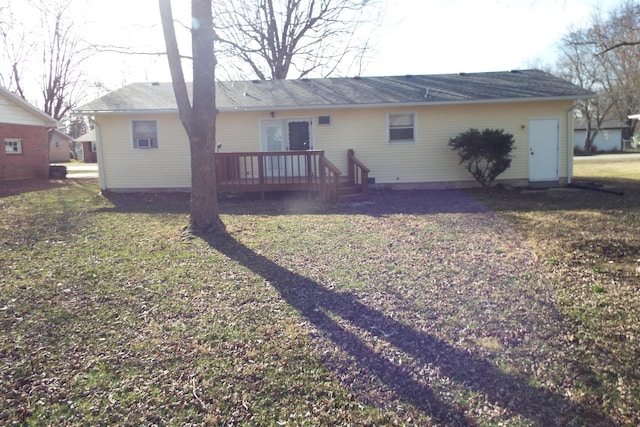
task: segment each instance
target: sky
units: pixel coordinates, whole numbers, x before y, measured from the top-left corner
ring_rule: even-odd
[[[592,14],[597,10],[609,11],[624,0],[380,0],[385,10],[380,25],[372,35],[375,42],[375,50],[362,70],[361,75],[368,76],[500,71],[555,64],[557,57],[556,46],[561,37],[572,28],[587,25]],[[88,39],[97,44],[127,46],[140,51],[163,51],[164,45],[157,0],[86,0],[88,6],[78,24],[86,33]],[[137,81],[170,81],[166,57],[149,55],[136,57],[131,55],[102,54],[87,63],[87,73],[93,81],[101,81],[110,91]],[[190,23],[189,0],[173,0],[174,17],[185,23]]]

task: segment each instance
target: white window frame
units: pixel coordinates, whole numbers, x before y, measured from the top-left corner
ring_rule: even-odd
[[[158,124],[157,120],[131,120],[131,128],[132,148],[135,150],[153,150],[159,148],[159,139]],[[136,125],[138,123],[153,123],[155,128],[155,134],[153,135],[149,134],[137,135],[135,131]],[[139,145],[140,141],[147,141],[149,145]]]
[[[4,140],[5,144],[5,153],[8,154],[22,154],[22,140],[18,138],[7,138]],[[14,147],[10,150],[9,147]]]
[[[415,144],[417,139],[417,116],[415,112],[395,112],[391,113],[387,113],[387,142],[390,144]],[[391,122],[393,116],[411,116],[412,126],[396,126],[392,128]],[[411,129],[413,138],[411,139],[392,139],[392,129]]]

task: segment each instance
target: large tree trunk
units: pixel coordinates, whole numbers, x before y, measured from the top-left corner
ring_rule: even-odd
[[[225,228],[219,216],[215,164],[215,133],[216,117],[215,94],[215,70],[216,61],[213,47],[214,37],[211,0],[192,0],[192,15],[193,19],[192,34],[193,72],[193,106],[189,105],[189,100],[179,55],[173,22],[170,0],[159,0],[160,9],[171,73],[181,121],[189,138],[191,158],[191,208],[190,225],[192,232],[199,234],[210,234],[225,233]]]
[[[190,138],[192,174],[191,195],[191,228],[197,232],[218,232],[224,230],[224,226],[219,217],[215,163],[216,104],[215,99],[215,72],[216,60],[213,47],[214,37],[211,0],[192,0],[192,14],[193,18],[192,35],[193,70],[193,104],[191,120],[191,134]]]

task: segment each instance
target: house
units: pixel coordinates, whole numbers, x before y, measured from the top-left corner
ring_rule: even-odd
[[[83,159],[85,163],[96,163],[97,161],[96,141],[95,130],[90,130],[90,131],[81,136],[75,139],[82,145],[79,151],[81,151]]]
[[[56,129],[51,129],[48,136],[49,140],[49,162],[52,163],[69,162],[71,157],[71,142],[74,140],[70,136]]]
[[[263,156],[233,160],[233,178],[255,176],[254,169],[277,175],[292,173],[288,162],[300,164],[294,157],[303,150],[320,151],[345,177],[352,167],[347,151],[352,148],[359,162],[368,168],[367,183],[396,188],[443,188],[475,185],[475,181],[447,144],[450,138],[472,127],[503,129],[515,136],[512,166],[498,178],[507,183],[557,185],[570,182],[572,172],[573,108],[575,100],[593,97],[592,93],[545,72],[534,70],[506,72],[287,80],[218,82],[216,91],[217,115],[217,143],[221,154],[262,152]],[[77,109],[74,113],[94,116],[101,188],[114,191],[153,190],[188,190],[190,186],[190,164],[188,140],[179,118],[171,83],[135,83],[113,92]]]
[[[31,178],[47,178],[49,174],[49,148],[47,132],[51,129],[55,129],[58,125],[57,121],[11,92],[0,86],[0,139],[3,143],[5,149],[0,149],[0,180],[5,180]]]
[[[593,150],[598,152],[619,151],[623,150],[623,132],[628,126],[624,123],[618,120],[605,120],[601,125],[593,141]],[[574,128],[574,148],[578,150],[584,150],[584,146],[586,135],[586,123],[580,120],[576,120]]]

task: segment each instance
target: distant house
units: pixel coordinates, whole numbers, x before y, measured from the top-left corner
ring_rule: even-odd
[[[97,161],[96,143],[95,130],[92,130],[77,138],[76,139],[77,142],[81,143],[81,147],[82,157],[85,163],[96,163]]]
[[[621,151],[623,148],[623,130],[628,127],[626,124],[618,120],[608,120],[603,122],[594,139],[593,144],[593,150],[602,152],[613,151]],[[574,130],[574,148],[578,150],[584,150],[584,146],[586,135],[586,124],[584,121],[576,120]]]
[[[353,148],[358,159],[368,167],[370,184],[395,188],[436,188],[469,186],[477,184],[447,144],[450,138],[470,128],[503,129],[515,136],[512,166],[498,178],[505,183],[558,185],[570,181],[572,172],[573,130],[572,108],[575,100],[589,98],[594,94],[550,74],[535,69],[509,72],[287,80],[217,82],[216,92],[217,115],[217,143],[222,154],[233,152],[274,152],[272,156],[259,164],[234,164],[234,177],[243,177],[266,168],[273,174],[287,174],[291,169],[281,161],[287,156],[278,153],[302,150],[320,150],[345,176],[350,167],[347,152]],[[110,93],[76,110],[77,114],[92,115],[95,122],[101,188],[117,191],[173,189],[188,190],[190,186],[190,163],[188,139],[179,119],[171,83],[136,83]]]
[[[51,129],[55,129],[58,125],[57,121],[11,92],[4,88],[0,87],[0,140],[4,144],[4,149],[0,149],[0,180],[5,180],[29,178],[47,178],[49,174],[49,149],[47,132]]]
[[[70,162],[71,143],[73,139],[68,135],[56,129],[54,129],[49,131],[49,163]]]

